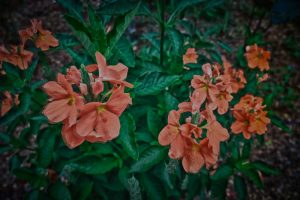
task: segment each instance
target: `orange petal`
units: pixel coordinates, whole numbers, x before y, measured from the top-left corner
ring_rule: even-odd
[[[51,81],[47,82],[47,83],[43,85],[43,88],[47,94],[55,100],[55,99],[59,99],[64,98],[68,95],[67,91],[60,85],[56,82],[52,81]]]
[[[177,134],[177,136],[171,143],[171,145],[169,151],[169,157],[173,159],[178,159],[182,157],[183,157],[184,153],[184,141],[183,137],[179,134]]]
[[[130,103],[131,105],[132,103],[132,101],[130,96],[128,93],[124,93],[123,89],[121,88],[115,89],[111,96],[108,100],[106,104],[106,108],[110,111],[117,115],[118,116],[120,116]]]
[[[84,138],[80,137],[76,134],[76,126],[69,127],[69,126],[67,123],[63,125],[62,132],[62,137],[66,145],[71,149],[72,149],[78,146],[84,142]]]
[[[115,138],[119,135],[120,128],[120,124],[119,117],[113,113],[110,112],[106,110],[103,110],[105,111],[99,113],[97,116],[96,125],[95,129],[97,133],[98,134],[103,135],[107,140],[111,140]]]
[[[76,131],[78,135],[83,137],[86,136],[94,130],[95,123],[96,123],[97,112],[95,109],[94,111],[88,112],[81,116],[77,122],[76,129]]]
[[[164,127],[160,132],[158,138],[158,142],[159,140],[160,145],[165,146],[170,144],[174,141],[177,136],[179,132],[178,128],[171,125],[168,125]]]
[[[60,99],[62,100],[58,100],[48,103],[50,104],[47,104],[43,112],[44,115],[48,118],[50,122],[55,123],[60,122],[66,119],[69,115],[70,110],[72,109],[70,105],[68,105],[69,100],[67,99]]]
[[[192,151],[187,153],[186,153],[184,157],[183,156],[182,164],[185,171],[189,173],[198,173],[203,165],[204,165],[204,160],[200,152],[198,151]]]

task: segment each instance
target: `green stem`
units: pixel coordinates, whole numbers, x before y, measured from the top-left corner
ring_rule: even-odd
[[[165,0],[160,0],[160,18],[161,16],[160,25],[160,65],[163,66],[163,59],[164,51],[163,53],[164,47],[164,43],[165,27],[164,17],[165,7]]]

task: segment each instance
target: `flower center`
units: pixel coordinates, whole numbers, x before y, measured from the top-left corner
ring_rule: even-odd
[[[105,109],[105,105],[101,105],[97,107],[97,112],[100,113],[104,111]]]
[[[72,95],[70,98],[69,96],[68,105],[74,105],[75,103],[75,99]]]

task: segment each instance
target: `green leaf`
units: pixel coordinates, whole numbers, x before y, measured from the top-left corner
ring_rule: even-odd
[[[270,114],[271,123],[273,124],[284,131],[288,133],[292,133],[291,129],[287,126],[285,122],[274,114],[270,113],[269,116]]]
[[[229,54],[230,53],[232,53],[232,48],[227,44],[220,41],[218,41],[219,46],[223,49]]]
[[[7,133],[2,133],[1,131],[0,136],[0,142],[3,143],[8,144],[11,140],[10,135]]]
[[[211,178],[214,180],[227,179],[232,175],[233,175],[233,169],[230,165],[224,164],[220,166],[219,166],[217,170],[213,175]]]
[[[92,63],[89,60],[88,56],[81,54],[69,48],[66,49],[67,52],[72,58],[76,64],[76,65],[80,65],[82,64],[86,65]]]
[[[115,22],[114,28],[109,32],[108,37],[108,47],[106,53],[105,51],[105,56],[108,57],[110,57],[111,51],[117,43],[129,25],[133,19],[136,13],[137,12],[141,2],[139,2],[132,11],[129,12],[124,15],[118,17]]]
[[[174,51],[173,53],[176,55],[180,55],[180,57],[183,53],[183,47],[184,39],[182,35],[179,31],[174,28],[172,29],[168,29],[167,32],[171,41]]]
[[[268,175],[276,175],[280,174],[280,171],[277,169],[261,161],[257,161],[250,163],[258,170]]]
[[[157,109],[149,108],[149,109],[147,113],[147,123],[149,131],[150,131],[155,138],[157,138],[160,131],[162,127],[162,120],[160,116],[158,115],[158,111]]]
[[[56,136],[56,132],[59,130],[57,129],[47,127],[49,128],[45,131],[39,134],[38,141],[38,161],[40,165],[41,166],[45,168],[50,164],[53,156],[55,140]]]
[[[258,188],[263,188],[263,184],[261,179],[257,171],[253,169],[240,169],[240,170],[242,173],[244,175],[250,179]]]
[[[100,158],[97,156],[88,155],[80,158],[73,162],[68,165],[71,169],[74,169],[80,172],[87,174],[94,175],[99,174],[103,174],[110,171],[114,168],[119,166],[120,162],[120,161],[118,158],[114,157],[102,157]]]
[[[121,60],[123,64],[129,67],[135,67],[135,55],[130,42],[126,37],[121,37],[121,38],[117,44],[116,45],[113,51],[114,53],[113,57],[110,59],[114,59]]]
[[[171,110],[176,110],[178,107],[179,101],[173,96],[168,92],[165,92],[164,95],[164,103],[166,111],[169,112]]]
[[[124,14],[128,12],[136,7],[136,2],[132,1],[124,0],[120,0],[116,1],[113,1],[109,3],[106,4],[98,10],[98,13],[102,15],[120,15]]]
[[[135,122],[132,116],[128,113],[123,113],[121,117],[120,118],[121,127],[120,134],[116,141],[117,143],[121,144],[123,148],[129,156],[136,160],[137,160],[139,155],[138,152],[136,140],[135,135],[135,131],[136,127],[135,126]]]
[[[241,177],[237,175],[235,175],[234,178],[234,187],[237,199],[242,200],[248,199],[247,198],[247,188],[244,178]]]
[[[26,81],[30,81],[32,78],[34,72],[37,66],[38,62],[39,59],[37,57],[30,65],[27,70],[24,71],[25,75],[25,77]]]
[[[31,94],[26,92],[20,95],[20,104],[12,109],[5,115],[0,120],[0,126],[4,126],[13,121],[18,117],[23,114],[27,112],[30,106],[31,102]]]
[[[244,140],[244,145],[242,151],[242,158],[244,159],[248,159],[250,155],[251,151],[251,144],[249,140]]]
[[[204,1],[205,0],[180,0],[180,1],[176,3],[176,7],[175,9],[170,16],[169,19],[167,23],[170,24],[174,23],[174,22],[176,18],[184,9],[188,7]]]
[[[66,33],[62,33],[58,34],[55,34],[55,36],[59,41],[59,46],[61,46],[64,50],[64,48],[78,46],[80,44],[78,40],[77,41],[76,37]]]
[[[84,48],[85,48],[89,55],[93,58],[95,57],[96,49],[95,45],[92,42],[88,36],[84,32],[80,31],[73,30],[73,32],[74,34],[81,43]]]
[[[91,38],[90,35],[89,30],[86,26],[85,22],[83,21],[77,20],[79,19],[72,17],[74,16],[66,15],[64,17],[70,26],[72,30],[76,31],[80,31],[83,32],[88,35],[89,38]]]
[[[228,182],[228,180],[226,179],[222,179],[218,180],[212,180],[211,185],[211,195],[210,199],[219,200],[223,200],[227,198],[225,198],[226,196],[226,190]]]
[[[90,24],[88,28],[92,38],[92,40],[95,46],[98,51],[104,54],[105,51],[107,47],[106,31],[102,21],[96,14],[92,7],[90,5],[88,9],[89,20]]]
[[[58,200],[70,200],[72,199],[71,194],[67,187],[60,181],[57,181],[50,189],[50,194],[53,199]]]
[[[151,199],[160,200],[166,199],[166,195],[165,195],[163,186],[160,180],[154,176],[150,174],[145,173],[140,176],[141,183],[145,189],[146,193],[147,199]]]
[[[163,90],[167,88],[166,87],[170,86],[180,79],[180,76],[176,75],[165,75],[161,73],[155,72],[148,74],[143,77],[142,80],[141,84],[136,87],[135,90],[136,95],[144,96],[147,95],[153,95],[157,94]]]
[[[74,16],[78,19],[81,19],[79,20],[83,21],[82,15],[83,9],[81,4],[82,3],[76,0],[56,0],[56,2],[66,9]]]
[[[34,169],[24,168],[18,168],[13,170],[13,174],[19,179],[27,181],[35,188],[46,187],[48,183],[46,175],[47,174],[46,171],[40,172],[32,170]]]
[[[131,167],[130,172],[144,172],[148,170],[163,160],[167,155],[167,153],[166,148],[164,148],[156,146],[152,146],[145,150],[139,160],[134,163]]]
[[[94,183],[89,177],[85,176],[80,176],[77,180],[76,184],[74,185],[75,187],[75,193],[76,199],[80,200],[84,200],[88,198],[91,195],[94,184]]]

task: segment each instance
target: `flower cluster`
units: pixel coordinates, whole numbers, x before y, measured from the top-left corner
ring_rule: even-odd
[[[224,70],[224,74],[230,77],[231,86],[232,90],[232,93],[237,93],[240,89],[244,88],[246,83],[247,83],[247,80],[245,79],[244,72],[242,69],[237,69],[233,68],[230,62],[224,57],[222,58]]]
[[[58,40],[54,37],[50,31],[43,29],[41,21],[35,19],[31,20],[31,26],[25,29],[19,30],[19,34],[21,42],[19,45],[8,46],[10,47],[6,48],[4,46],[0,46],[0,62],[7,62],[19,67],[22,71],[28,68],[28,63],[32,61],[33,54],[32,52],[25,49],[25,45],[28,40],[32,40],[37,48],[39,48],[43,51],[45,51],[49,49],[49,47],[55,47],[59,45],[59,44]]]
[[[246,47],[246,51],[245,56],[247,60],[248,64],[248,65],[251,69],[258,68],[259,68],[260,71],[269,70],[270,67],[268,61],[269,60],[271,56],[270,52],[265,50],[262,48],[257,46],[257,44],[253,44],[255,45],[248,46]]]
[[[1,117],[5,115],[13,106],[14,105],[19,105],[20,102],[19,101],[18,94],[13,97],[12,96],[8,91],[5,91],[3,94],[3,100],[1,97],[1,106],[0,115]]]
[[[203,64],[202,68],[204,73],[203,75],[195,75],[190,83],[194,90],[190,96],[190,102],[183,102],[178,105],[179,109],[170,111],[168,118],[168,124],[161,131],[158,138],[159,143],[164,146],[170,145],[169,157],[173,159],[182,159],[183,168],[186,172],[197,173],[204,165],[208,168],[216,163],[218,158],[220,146],[220,142],[227,140],[229,137],[228,131],[218,122],[213,112],[216,108],[219,114],[225,114],[228,110],[228,103],[232,98],[231,94],[232,92],[230,80],[229,76],[220,73],[218,65]],[[185,119],[183,124],[180,124],[180,119],[183,113],[189,113],[189,117]]]
[[[128,68],[124,65],[120,63],[114,66],[108,66],[104,56],[100,53],[96,51],[96,56],[97,64],[93,64],[86,66],[86,73],[88,73],[88,81],[84,81],[83,77],[83,73],[74,66],[70,67],[65,75],[59,73],[57,76],[57,81],[50,81],[43,86],[45,92],[51,97],[49,102],[44,109],[43,113],[48,118],[51,123],[63,122],[62,135],[64,141],[69,148],[75,148],[86,140],[91,143],[96,142],[106,142],[115,138],[119,135],[120,127],[119,117],[130,103],[132,103],[130,95],[124,92],[125,87],[133,88],[133,85],[124,80],[127,76]]]
[[[249,94],[242,97],[239,103],[234,106],[233,111],[233,115],[236,120],[232,125],[231,128],[232,132],[236,134],[243,133],[243,135],[246,139],[250,139],[252,134],[256,133],[261,135],[265,133],[267,129],[267,124],[269,124],[271,120],[267,117],[267,113],[268,112],[264,111],[265,105],[263,105],[263,99],[259,97],[256,97],[252,95]]]

